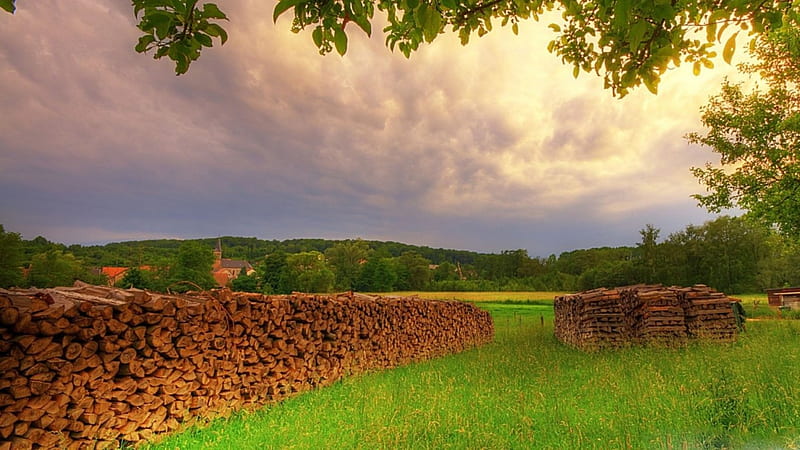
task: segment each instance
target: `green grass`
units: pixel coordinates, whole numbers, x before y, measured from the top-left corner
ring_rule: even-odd
[[[799,448],[800,436],[800,323],[789,321],[749,322],[748,331],[734,344],[695,343],[683,348],[635,348],[586,354],[561,345],[553,337],[552,310],[548,313],[544,304],[486,303],[480,305],[493,313],[496,327],[496,342],[460,354],[382,372],[360,375],[251,413],[239,413],[230,418],[212,421],[206,429],[193,428],[149,448],[180,449],[361,448],[365,449],[428,448]]]
[[[745,309],[748,318],[765,318],[770,319],[779,317],[777,309],[769,306],[768,299],[766,294],[741,294],[739,295],[734,295],[733,297],[740,299]]]

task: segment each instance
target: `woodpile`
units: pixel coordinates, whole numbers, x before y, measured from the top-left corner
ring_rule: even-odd
[[[732,299],[724,294],[704,285],[696,285],[692,287],[676,290],[685,310],[688,333],[692,336],[718,340],[735,340],[737,328],[734,312],[731,306]]]
[[[621,289],[621,298],[629,327],[630,338],[633,343],[654,344],[652,343],[681,344],[687,339],[687,329],[684,309],[675,289],[656,285],[638,285]]]
[[[620,290],[600,288],[575,294],[556,297],[554,304],[554,328],[556,337],[561,341],[577,348],[588,349],[606,346],[614,347],[623,345],[630,339],[627,332],[628,326],[620,299]]]
[[[256,407],[317,386],[329,384],[348,374],[392,367],[455,352],[492,341],[494,329],[490,314],[469,304],[404,298],[373,297],[359,294],[266,296],[219,291],[181,295],[161,295],[133,289],[127,290],[83,285],[71,288],[0,291],[0,450],[39,448],[113,448],[150,439],[157,434],[178,430],[194,418],[224,415],[233,410]]]
[[[601,348],[618,347],[635,344],[652,344],[683,345],[689,337],[726,341],[736,340],[737,326],[731,305],[732,299],[704,285],[697,285],[687,288],[652,285],[638,285],[611,289],[601,288],[569,295],[555,297],[555,336],[564,343],[583,350],[596,350]]]

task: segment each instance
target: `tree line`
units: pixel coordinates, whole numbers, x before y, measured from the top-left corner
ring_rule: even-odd
[[[691,225],[662,239],[660,230],[648,224],[640,231],[637,245],[574,250],[545,258],[531,257],[525,249],[488,253],[430,248],[392,242],[353,240],[298,239],[280,241],[233,237],[220,238],[226,257],[248,260],[255,268],[254,273],[236,278],[231,286],[234,290],[269,293],[356,291],[381,292],[417,290],[448,291],[572,291],[644,283],[675,285],[706,284],[727,293],[763,292],[766,288],[800,285],[800,247],[793,241],[769,227],[743,217],[722,216],[699,226]],[[118,285],[161,291],[181,291],[191,289],[210,289],[216,285],[211,273],[215,239],[134,241],[97,246],[65,246],[40,237],[24,241],[19,234],[5,231],[0,224],[0,287],[71,285],[76,280],[104,284],[104,277],[95,269],[107,265],[130,267]]]

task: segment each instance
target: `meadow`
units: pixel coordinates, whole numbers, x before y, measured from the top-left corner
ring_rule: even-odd
[[[390,370],[346,378],[332,385],[253,412],[243,412],[196,427],[147,447],[153,449],[378,448],[800,448],[800,321],[753,321],[735,344],[694,343],[682,348],[630,348],[586,354],[565,346],[553,338],[552,297],[505,298],[509,292],[476,304],[492,312],[497,335],[493,343],[455,355]]]

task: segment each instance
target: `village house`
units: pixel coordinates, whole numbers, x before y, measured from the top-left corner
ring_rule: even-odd
[[[231,281],[237,278],[243,273],[249,275],[255,272],[251,264],[247,261],[222,258],[222,253],[221,240],[218,239],[217,244],[214,250],[214,263],[212,267],[212,274],[217,283],[221,287],[225,287],[229,285]]]
[[[115,286],[117,282],[121,281],[129,269],[126,267],[105,266],[101,268],[101,273],[107,277],[107,282],[108,286]]]

